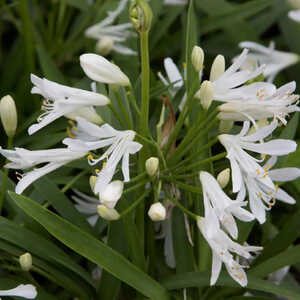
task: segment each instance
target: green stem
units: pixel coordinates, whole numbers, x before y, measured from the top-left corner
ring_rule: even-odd
[[[132,130],[133,128],[133,123],[131,117],[125,107],[123,102],[118,93],[114,91],[115,98],[117,99],[118,103],[122,113],[125,118],[128,128]]]
[[[72,180],[61,189],[61,192],[64,193],[71,187],[72,187],[73,184],[76,183],[77,180],[81,178],[81,177],[91,171],[89,170],[84,170],[82,171],[77,175],[75,177],[74,176]]]
[[[128,183],[132,183],[141,180],[139,179],[144,179],[142,178],[146,177],[147,173],[145,172],[142,173],[131,179],[130,180]]]
[[[182,173],[182,172],[190,170],[200,166],[207,163],[222,159],[222,158],[226,157],[227,153],[225,152],[223,152],[214,156],[212,156],[208,158],[197,162],[192,164],[185,167],[179,168],[177,171],[177,173]]]
[[[146,198],[150,191],[151,190],[148,190],[144,192],[136,201],[131,204],[128,208],[121,212],[120,217],[121,218],[128,214],[129,213],[136,207],[138,206],[140,202],[142,202],[143,199]]]
[[[9,169],[7,168],[5,168],[4,173],[2,177],[2,183],[0,199],[0,214],[1,216],[4,201],[7,188],[8,175]],[[7,149],[11,149],[13,144],[13,137],[8,137]],[[8,162],[8,160],[5,161]]]
[[[119,114],[114,107],[112,103],[111,102],[108,106],[111,110],[114,115],[120,124],[123,128],[127,126],[126,125],[120,117]]]
[[[123,195],[125,195],[145,185],[148,180],[144,180],[142,181],[139,183],[138,183],[135,185],[129,188],[124,190]]]
[[[140,34],[141,56],[142,78],[142,92],[141,96],[142,96],[141,108],[140,129],[140,133],[145,136],[148,134],[148,125],[149,113],[150,91],[150,75],[149,52],[148,37],[148,33],[147,31],[145,32],[141,32]]]

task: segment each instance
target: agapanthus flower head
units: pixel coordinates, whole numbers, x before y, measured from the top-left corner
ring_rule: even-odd
[[[110,101],[106,96],[93,92],[66,86],[50,81],[45,78],[42,79],[32,74],[31,75],[31,80],[34,85],[30,93],[39,94],[43,96],[45,100],[43,102],[42,108],[45,112],[38,118],[38,123],[30,126],[28,132],[30,135],[34,133],[49,124],[62,116],[70,116],[75,113],[77,116],[79,110],[82,117],[86,112],[89,118],[96,113],[93,107],[106,105],[110,103]]]
[[[246,121],[239,135],[232,135],[224,134],[219,136],[219,139],[227,151],[227,158],[229,159],[231,167],[233,191],[234,193],[239,192],[237,199],[241,201],[245,199],[246,195],[246,189],[248,192],[250,209],[260,223],[264,223],[266,218],[266,210],[269,210],[275,203],[275,199],[292,204],[296,201],[272,182],[272,178],[269,174],[270,165],[262,167],[259,163],[260,161],[249,154],[245,150],[265,155],[285,155],[295,151],[297,146],[295,142],[291,140],[281,139],[276,139],[266,142],[262,141],[271,134],[277,128],[277,122],[275,119],[271,124],[259,129],[251,135],[247,135],[250,127],[250,123]]]
[[[235,217],[245,222],[253,221],[254,216],[246,210],[241,207],[244,206],[248,203],[241,201],[231,200],[224,192],[221,188],[217,181],[212,175],[204,171],[200,171],[200,180],[202,185],[203,193],[204,203],[206,214],[208,213],[207,210],[213,208],[216,215],[223,228],[235,239],[237,238],[238,234],[238,229],[234,217]]]
[[[74,160],[80,159],[86,155],[86,151],[73,152],[66,148],[43,150],[35,150],[31,151],[26,149],[20,148],[15,148],[15,150],[10,150],[0,149],[0,153],[7,158],[10,162],[5,165],[6,168],[15,169],[28,169],[44,163],[46,164],[42,167],[36,168],[21,175],[20,174],[20,179],[16,187],[16,193],[21,194],[28,186],[41,177],[49,173]]]
[[[286,118],[289,114],[300,110],[300,109],[297,105],[298,103],[299,95],[292,94],[295,90],[296,86],[295,82],[291,82],[284,85],[277,90],[274,84],[258,82],[241,88],[250,95],[249,99],[245,99],[230,101],[219,106],[218,109],[220,112],[218,116],[219,119],[224,120],[240,121],[251,120],[254,125],[256,120],[263,120],[269,118],[274,118],[280,120],[285,126],[287,123]],[[252,88],[257,92],[253,96]]]
[[[117,18],[122,12],[125,8],[129,0],[121,0],[117,8],[113,11],[108,11],[108,16],[100,22],[91,26],[85,30],[85,35],[86,37],[94,39],[99,42],[104,41],[110,41],[111,45],[111,50],[112,50],[121,54],[128,55],[137,55],[136,51],[133,50],[123,44],[129,38],[135,36],[134,32],[132,30],[132,24],[130,23],[118,24],[114,24]]]
[[[238,261],[234,258],[234,254],[242,257],[246,259],[252,258],[250,252],[254,252],[262,250],[262,247],[248,246],[243,246],[231,240],[225,232],[221,228],[215,211],[212,207],[206,210],[205,217],[198,217],[197,224],[199,229],[204,237],[208,243],[212,251],[212,268],[210,282],[211,286],[215,284],[218,278],[221,271],[222,265],[224,263],[228,273],[232,278],[242,286],[247,286],[247,277],[244,268],[249,267],[240,265]]]
[[[247,59],[241,69],[245,69],[252,70],[256,69],[258,65],[265,65],[263,73],[264,77],[270,82],[272,82],[278,73],[282,70],[298,62],[300,58],[298,54],[287,52],[275,50],[275,46],[274,41],[270,43],[269,47],[266,47],[257,43],[249,41],[239,43],[240,48],[245,48],[250,50],[250,53],[248,53]]]
[[[100,127],[81,118],[77,118],[78,127],[75,133],[76,137],[75,139],[69,138],[64,139],[63,143],[67,145],[70,150],[75,151],[92,151],[108,147],[108,148],[99,158],[89,157],[89,161],[91,165],[95,165],[101,161],[105,161],[101,169],[97,170],[97,174],[98,178],[94,188],[96,194],[102,191],[111,181],[116,171],[118,163],[122,160],[122,171],[125,183],[130,180],[129,171],[129,155],[134,154],[141,149],[142,145],[134,141],[135,136],[135,132],[131,130],[118,131],[106,123]]]

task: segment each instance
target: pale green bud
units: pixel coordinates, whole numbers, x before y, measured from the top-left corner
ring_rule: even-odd
[[[113,48],[114,44],[114,42],[111,38],[107,37],[103,37],[105,38],[102,38],[97,42],[95,47],[95,51],[101,55],[105,56],[109,54]]]
[[[148,215],[152,221],[161,221],[165,220],[166,216],[166,210],[164,206],[159,202],[152,204],[148,212]]]
[[[199,95],[200,98],[200,102],[202,106],[205,110],[208,110],[212,102],[213,98],[214,91],[213,90],[213,84],[209,81],[205,80],[201,85]]]
[[[111,221],[118,220],[120,217],[119,213],[113,208],[109,208],[104,205],[98,205],[97,209],[99,216],[106,220]]]
[[[92,175],[91,177],[90,175],[89,182],[91,189],[93,192],[94,194],[94,188],[97,180],[97,176]]]
[[[14,100],[13,99],[10,95],[7,95],[2,98],[0,102],[0,111],[1,121],[3,125],[5,131],[8,137],[13,137],[15,134],[17,126],[17,112]]]
[[[30,253],[25,253],[19,257],[19,262],[22,269],[22,270],[27,271],[29,271],[31,269],[32,265],[32,257]]]
[[[204,53],[201,47],[195,45],[192,51],[191,58],[192,64],[196,72],[200,72],[203,68],[204,57]]]
[[[220,188],[225,188],[229,182],[230,178],[230,169],[228,168],[226,168],[217,175],[217,180],[219,184],[222,187]]]
[[[135,28],[138,32],[147,32],[149,31],[151,27],[152,17],[152,11],[149,5],[146,0],[134,0],[131,5],[130,8],[130,18],[131,22]]]
[[[210,78],[208,79],[212,82],[214,81],[222,75],[225,71],[225,59],[223,55],[218,55],[214,60],[214,61],[212,65],[210,73]]]
[[[146,160],[145,164],[145,168],[148,175],[151,177],[155,176],[157,174],[159,167],[159,159],[156,157],[150,157],[150,158]]]
[[[222,133],[227,133],[232,129],[234,122],[235,121],[227,120],[220,120],[219,127],[219,132]]]

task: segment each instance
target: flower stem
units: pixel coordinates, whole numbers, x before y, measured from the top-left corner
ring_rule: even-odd
[[[145,32],[141,32],[140,37],[141,52],[142,84],[142,92],[141,96],[142,96],[141,108],[140,129],[140,133],[144,136],[148,134],[148,123],[149,113],[150,91],[150,75],[149,52],[148,37],[148,33],[147,31]]]
[[[61,190],[62,193],[64,193],[71,187],[72,187],[73,184],[83,176],[89,172],[91,171],[88,169],[82,171],[66,184]]]
[[[9,169],[7,168],[5,168],[4,173],[2,177],[2,183],[0,199],[0,216],[2,211],[4,201],[7,188],[8,175]],[[13,137],[8,137],[7,149],[11,149],[13,144]],[[7,159],[6,162],[8,161]]]

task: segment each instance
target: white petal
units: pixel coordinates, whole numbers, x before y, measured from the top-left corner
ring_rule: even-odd
[[[281,169],[276,169],[269,171],[269,176],[270,176],[272,180],[282,182],[292,181],[300,177],[300,169],[298,168],[279,168]]]
[[[284,190],[279,188],[276,192],[274,196],[276,199],[289,204],[295,204],[296,202],[294,198],[287,194]]]
[[[242,177],[240,168],[236,160],[233,158],[228,157],[230,161],[231,168],[232,180],[233,189],[233,193],[240,191],[242,184]]]
[[[130,180],[129,169],[129,153],[127,152],[125,152],[123,156],[122,163],[122,171],[124,178],[124,182],[128,182]]]
[[[13,289],[8,290],[4,290],[0,291],[0,296],[17,296],[22,297],[28,299],[32,299],[36,298],[37,294],[37,291],[34,285],[29,284],[23,285],[25,284],[22,284]]]
[[[212,268],[210,281],[210,285],[214,285],[216,282],[218,278],[221,271],[222,266],[222,262],[218,255],[214,252],[216,251],[212,251],[213,256],[212,259]]]
[[[298,22],[300,22],[300,10],[293,10],[288,13],[289,18],[290,18],[295,21]]]
[[[253,214],[260,224],[263,224],[266,220],[266,213],[264,204],[263,204],[261,199],[256,196],[252,195],[249,195],[249,203],[250,209]]]
[[[102,205],[103,203],[106,207],[110,208],[114,208],[116,204],[121,197],[123,192],[123,189],[124,185],[122,181],[116,180],[117,181],[113,181],[106,186],[99,194],[99,198]]]
[[[164,60],[164,65],[167,75],[169,79],[170,83],[172,83],[177,82],[172,87],[179,88],[183,85],[183,81],[182,76],[179,71],[177,67],[171,58],[170,59],[169,57]]]
[[[257,130],[256,131],[255,133],[248,136],[243,137],[242,139],[243,141],[252,142],[258,141],[262,140],[267,137],[276,129],[278,125],[278,121],[276,120],[269,125],[263,127]]]

